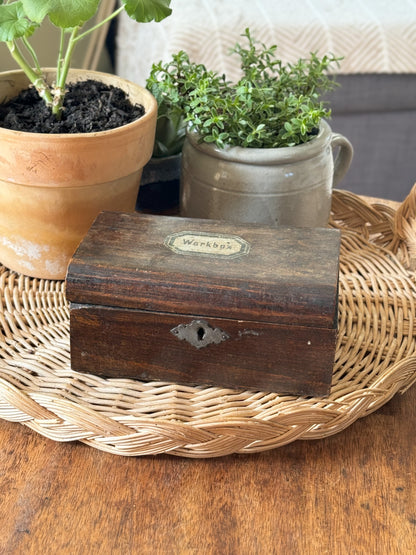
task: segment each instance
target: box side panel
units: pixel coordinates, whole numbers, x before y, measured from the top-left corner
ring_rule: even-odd
[[[301,395],[323,396],[330,392],[335,348],[336,332],[332,329],[319,329],[307,327],[275,325],[262,322],[252,322],[148,312],[83,305],[71,305],[71,363],[74,370],[109,377],[126,377],[149,381],[157,380],[189,385],[211,385],[236,389],[251,389]]]

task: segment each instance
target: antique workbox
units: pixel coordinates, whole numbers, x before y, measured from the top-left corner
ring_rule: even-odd
[[[147,381],[159,380],[192,385],[198,384],[295,394],[322,396],[330,391],[336,339],[339,254],[340,236],[337,230],[328,229],[267,228],[251,224],[245,225],[175,217],[103,212],[98,217],[75,253],[68,269],[66,291],[70,306],[71,363],[74,370],[110,377],[129,377]]]

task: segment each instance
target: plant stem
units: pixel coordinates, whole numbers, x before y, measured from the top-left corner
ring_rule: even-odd
[[[79,35],[80,27],[75,27],[72,31],[69,38],[65,55],[63,57],[64,43],[64,32],[61,33],[61,38],[57,70],[56,85],[53,94],[52,111],[58,118],[61,114],[65,91],[66,82],[74,48],[78,42],[119,15],[124,10],[124,6],[121,6],[100,22],[88,30]]]
[[[30,54],[35,65],[36,70],[39,75],[43,74],[36,54],[33,48],[26,37],[22,37],[23,44],[24,44],[27,50]]]
[[[61,29],[60,36],[60,41],[58,57],[56,71],[56,81],[58,82],[60,79],[61,69],[63,61],[64,43],[65,36],[65,32],[64,29]]]
[[[77,42],[81,40],[85,37],[110,21],[116,17],[125,9],[123,5],[121,7],[117,9],[113,12],[106,18],[97,24],[81,34],[75,39],[76,41]]]
[[[59,70],[57,74],[57,78],[54,92],[54,96],[52,106],[52,112],[57,116],[61,115],[67,77],[74,48],[75,48],[77,36],[79,32],[79,27],[75,27],[71,32],[65,55],[62,60],[62,53],[60,50],[60,57],[58,61],[58,66]]]
[[[62,30],[61,34],[59,54],[57,65],[57,69],[56,84],[53,92],[52,111],[59,119],[62,109],[65,92],[66,81],[72,57],[73,51],[78,41],[81,40],[119,15],[124,9],[123,5],[103,20],[88,30],[81,34],[79,34],[80,27],[75,27],[72,31],[69,38],[65,54],[63,56],[64,46],[64,33]]]
[[[53,100],[52,95],[50,89],[48,85],[42,76],[31,68],[23,56],[17,45],[15,41],[7,41],[6,44],[13,58],[17,63],[31,82],[35,87],[39,94],[41,98],[43,98],[48,105],[53,105]]]

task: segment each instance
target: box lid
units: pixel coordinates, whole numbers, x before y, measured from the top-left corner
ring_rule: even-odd
[[[329,328],[336,328],[340,235],[337,230],[318,228],[272,228],[249,224],[242,225],[216,221],[131,213],[103,212],[97,218],[74,255],[68,269],[66,288],[67,298],[73,303],[100,305],[167,313],[184,314]]]

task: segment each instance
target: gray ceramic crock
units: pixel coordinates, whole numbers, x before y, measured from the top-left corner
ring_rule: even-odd
[[[243,223],[258,223],[272,226],[281,225],[303,227],[323,227],[327,225],[330,214],[332,187],[340,182],[349,168],[353,154],[352,145],[343,135],[333,133],[327,122],[322,120],[318,135],[307,143],[291,147],[267,149],[233,147],[222,149],[206,143],[198,143],[198,135],[193,132],[188,132],[183,151],[181,177],[181,216],[224,220]],[[339,151],[334,162],[333,150],[339,146]]]

